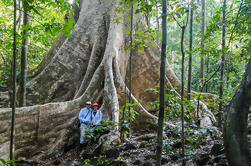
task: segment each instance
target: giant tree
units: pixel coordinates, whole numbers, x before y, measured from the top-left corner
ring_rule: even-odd
[[[114,6],[118,4],[119,0],[84,0],[80,5],[79,17],[69,38],[59,36],[39,67],[34,71],[27,82],[27,105],[35,105],[33,106],[18,108],[16,112],[16,133],[20,139],[15,139],[16,157],[24,157],[34,159],[40,159],[48,156],[59,155],[74,145],[78,140],[77,115],[80,109],[84,104],[86,100],[96,101],[100,103],[105,120],[119,121],[119,109],[125,101],[125,94],[129,95],[129,91],[125,83],[125,79],[127,72],[129,53],[124,50],[125,46],[128,46],[129,37],[127,34],[127,30],[130,24],[126,13],[124,14],[116,13]],[[140,101],[141,104],[135,106],[139,114],[133,127],[136,131],[139,124],[146,124],[145,127],[151,126],[158,118],[146,111],[148,107],[146,103],[154,98],[144,90],[155,85],[159,82],[160,55],[160,51],[158,47],[145,47],[144,50],[132,56],[132,66],[133,70],[132,77],[133,81],[132,90],[132,101]],[[8,136],[10,117],[10,109],[6,108],[0,110],[0,125],[3,126],[1,133],[3,138]],[[166,69],[166,81],[180,93],[181,89],[181,84],[167,62]],[[115,127],[108,135],[109,139],[104,138],[105,142],[102,146],[102,149],[106,148],[114,141],[119,139],[119,135]],[[140,13],[135,16],[138,27],[145,25],[143,17]],[[9,147],[1,146],[0,153],[0,157],[6,157],[6,151]],[[0,140],[0,145],[8,145],[8,139]]]

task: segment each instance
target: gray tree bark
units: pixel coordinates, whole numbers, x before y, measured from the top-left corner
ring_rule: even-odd
[[[224,80],[224,71],[225,55],[225,46],[226,38],[225,40],[226,34],[225,28],[226,26],[226,0],[224,0],[223,3],[223,14],[222,25],[223,23],[222,30],[222,49],[221,62],[220,75],[220,79],[219,96],[219,101],[220,99],[219,106],[218,119],[219,123],[218,125],[221,129],[222,127],[222,123],[221,123],[223,112],[223,96]]]
[[[246,166],[250,165],[251,159],[249,155],[249,149],[247,137],[248,131],[247,127],[248,117],[248,113],[250,109],[251,103],[251,58],[248,64],[240,86],[239,87],[233,98],[224,110],[225,114],[224,127],[224,143],[228,161],[229,166],[235,166],[239,165]]]
[[[191,98],[191,94],[190,96],[191,90],[191,86],[192,70],[192,59],[193,43],[193,0],[192,0],[190,6],[190,24],[189,29],[190,27],[189,32],[189,59],[188,68],[189,66],[188,73],[188,78],[187,93],[187,97],[189,101]]]
[[[201,16],[201,31],[202,35],[201,44],[201,53],[202,51],[201,58],[201,63],[200,72],[201,84],[203,84],[204,74],[204,41],[205,25],[205,0],[202,0],[201,3],[202,7]]]
[[[157,145],[156,150],[157,148],[156,157],[156,166],[161,166],[162,152],[163,134],[163,125],[164,119],[165,105],[166,107],[165,100],[165,74],[166,56],[167,38],[167,14],[167,7],[166,0],[163,0],[162,3],[162,36],[161,55],[160,76],[160,89],[159,96],[160,100],[159,117],[158,121],[157,140]]]

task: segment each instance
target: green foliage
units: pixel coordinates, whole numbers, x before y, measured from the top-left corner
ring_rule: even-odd
[[[141,20],[137,19],[136,24],[132,25],[134,26],[133,37],[133,47],[134,51],[141,52],[139,51],[144,51],[145,48],[152,47],[157,47],[157,43],[153,41],[158,37],[156,36],[160,36],[160,33],[156,27],[149,27],[144,24]],[[153,0],[154,1],[135,0],[131,2],[132,1],[126,0],[121,0],[119,4],[113,9],[115,9],[115,13],[119,15],[112,20],[116,23],[119,23],[121,14],[124,15],[130,20],[130,16],[128,12],[126,11],[130,11],[130,3],[137,4],[137,7],[135,11],[135,14],[148,12],[148,17],[151,17],[156,16],[157,9],[153,7],[157,4],[157,1]],[[129,51],[130,47],[130,42],[129,40],[125,47],[124,46],[125,51]],[[130,27],[126,27],[126,33],[129,37],[130,33]]]
[[[169,89],[167,84],[166,83],[166,88],[165,97],[166,103],[164,119],[166,120],[169,119],[169,120],[174,119],[179,119],[181,115],[181,101],[180,97],[176,94],[174,89]],[[184,99],[184,116],[185,120],[190,121],[190,123],[193,118],[193,114],[191,113],[195,110],[195,106],[190,101],[185,98]],[[157,101],[151,102],[149,102],[148,105],[156,109],[157,110],[159,110],[159,95],[156,100]],[[154,92],[155,94],[159,94],[158,93],[159,86],[154,86],[156,87],[147,90],[147,91],[152,92]]]
[[[95,132],[92,132],[93,126],[91,126],[86,129],[85,130],[85,138],[87,141],[91,141],[91,139],[94,139],[92,140],[97,141],[100,137],[101,136],[104,134],[109,133],[110,130],[116,126],[117,126],[116,122],[112,121],[104,121],[102,124],[98,125],[94,131]]]
[[[129,121],[133,122],[138,114],[133,108],[135,106],[139,104],[139,102],[135,102],[131,104],[130,103],[126,103],[120,110],[120,115],[122,116],[124,112],[125,121]],[[120,118],[122,118],[121,116]]]
[[[138,52],[144,51],[145,48],[153,47],[157,47],[156,42],[155,44],[154,39],[157,33],[157,29],[147,28],[143,27],[143,25],[140,25],[138,24],[136,25],[142,28],[137,28],[137,30],[133,32],[134,39],[133,40],[133,49]],[[130,47],[130,40],[128,44],[124,47],[125,51],[129,51]],[[130,27],[128,27],[127,29],[126,27],[127,35],[131,34],[130,33]]]
[[[17,45],[18,55],[22,54],[21,53],[22,41],[22,30],[28,30],[28,35],[29,39],[28,48],[28,56],[27,60],[28,70],[29,71],[35,68],[41,61],[48,51],[55,39],[58,34],[62,31],[68,37],[72,35],[70,33],[74,27],[75,21],[72,16],[74,15],[72,8],[68,1],[69,0],[59,0],[55,1],[47,0],[26,0],[26,8],[29,12],[30,24],[26,26],[22,26],[22,17],[20,17],[23,11],[23,8],[17,12],[18,23],[17,26]],[[10,74],[13,50],[12,46],[13,34],[13,1],[8,0],[0,1],[0,6],[2,10],[0,13],[0,63],[1,68],[0,75],[0,86],[7,86],[9,79]],[[20,70],[20,66],[18,65],[17,77]],[[20,64],[20,59],[18,58],[17,64]],[[66,17],[68,21],[64,21],[64,17]]]
[[[211,127],[207,127],[200,129],[195,129],[197,130],[191,129],[186,129],[185,132],[186,136],[187,134],[186,140],[190,143],[196,148],[200,146],[204,141],[207,135],[214,136],[212,137],[216,137],[218,136],[217,133],[217,129],[215,127],[209,126]]]
[[[0,166],[10,166],[15,165],[16,162],[20,160],[14,160],[16,159],[5,161],[7,160],[5,160],[1,158],[0,159]]]
[[[83,166],[91,166],[90,161],[90,159],[85,159],[83,163]]]
[[[239,82],[240,82],[245,65],[250,56],[248,53],[247,45],[249,44],[248,38],[249,38],[247,21],[247,10],[244,3],[241,8],[240,2],[233,2],[227,7],[226,26],[226,49],[222,50],[221,47],[222,16],[222,7],[216,7],[213,11],[206,28],[204,45],[206,46],[204,51],[206,71],[206,77],[209,78],[211,74],[215,72],[218,67],[219,67],[220,63],[219,59],[223,52],[224,51],[225,55],[225,63],[224,72],[225,77],[224,98],[233,98],[233,91],[235,91]],[[204,90],[213,93],[218,93],[220,72],[216,72],[215,76],[207,83]],[[198,90],[201,85],[199,85],[199,66],[195,68],[196,73],[193,76],[193,83],[192,81],[193,89]],[[199,54],[200,50],[200,41],[196,42],[195,40],[195,45],[194,54]],[[198,36],[200,39],[201,35],[199,33]],[[225,100],[226,103],[229,100]]]
[[[205,145],[205,143],[206,139],[210,136],[213,139],[221,138],[218,132],[216,127],[211,126],[209,127],[201,128],[201,129],[189,127],[184,131],[185,136],[186,140],[185,142],[186,146],[186,157],[183,159],[193,159],[195,158],[197,153],[198,153],[196,149],[200,148],[201,145]],[[181,129],[178,127],[169,127],[167,126],[165,131],[164,131],[167,136],[167,139],[163,141],[163,149],[164,149],[166,153],[168,153],[178,150],[181,146]]]
[[[140,103],[137,102],[135,102],[131,104],[130,103],[126,103],[120,110],[120,119],[121,119],[119,123],[120,130],[122,134],[128,134],[129,129],[130,131],[130,126],[129,122],[133,122],[138,114],[138,113],[132,108]]]

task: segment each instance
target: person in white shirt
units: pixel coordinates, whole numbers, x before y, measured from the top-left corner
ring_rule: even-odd
[[[79,116],[80,126],[80,144],[83,145],[84,143],[85,134],[86,130],[90,125],[91,127],[91,119],[92,111],[93,111],[91,107],[91,102],[89,101],[86,102],[86,107],[80,110]]]
[[[92,103],[93,109],[91,116],[91,123],[92,127],[93,127],[91,131],[93,132],[96,128],[102,121],[102,113],[99,109],[98,111],[99,105],[98,103],[94,103],[93,105]]]

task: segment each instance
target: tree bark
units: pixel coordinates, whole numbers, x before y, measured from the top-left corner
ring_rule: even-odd
[[[187,97],[189,101],[191,98],[191,94],[190,96],[191,90],[191,85],[192,69],[192,58],[193,42],[193,0],[192,0],[190,6],[190,28],[189,35],[190,33],[189,44],[189,61],[188,68],[189,66],[188,73],[188,78],[187,93]]]
[[[160,93],[160,98],[159,117],[158,122],[157,139],[157,143],[156,162],[156,166],[161,166],[162,152],[163,133],[164,111],[165,113],[165,74],[166,56],[167,37],[167,20],[166,22],[167,14],[167,7],[166,0],[163,0],[162,3],[162,37],[161,56],[160,75],[160,90],[159,95]]]
[[[222,33],[222,51],[221,62],[220,79],[219,97],[220,102],[219,104],[218,121],[219,122],[218,126],[221,128],[222,128],[222,124],[221,122],[223,111],[223,94],[224,78],[224,72],[225,50],[225,33],[227,32],[225,32],[226,10],[226,0],[224,0],[223,3],[223,17],[222,22],[223,20]]]
[[[181,132],[182,148],[182,158],[186,157],[185,156],[185,147],[184,130],[184,84],[185,80],[184,79],[184,61],[185,57],[184,48],[184,37],[185,33],[186,25],[184,25],[180,28],[182,28],[181,43],[182,62],[181,63],[181,81],[182,85],[181,96],[181,117],[182,127],[181,131],[182,133]],[[185,165],[185,161],[183,159],[182,164],[183,166]]]
[[[234,97],[226,107],[224,111],[225,112],[224,129],[224,143],[228,161],[229,166],[235,166],[239,165],[246,166],[250,165],[251,159],[249,155],[249,149],[247,137],[248,133],[247,125],[248,123],[248,113],[250,109],[251,103],[251,57],[249,62],[242,80],[241,84],[236,92]]]
[[[23,30],[23,35],[22,33],[23,40],[22,44],[21,61],[21,68],[20,85],[20,91],[19,102],[19,106],[22,107],[26,105],[26,86],[25,88],[27,73],[27,63],[28,45],[28,30],[26,26],[29,25],[29,16],[27,8],[27,3],[25,0],[23,3],[24,12],[23,25],[26,29]]]
[[[201,3],[202,7],[201,16],[201,32],[202,36],[201,41],[201,65],[200,69],[201,73],[200,71],[201,84],[203,84],[204,74],[204,41],[205,25],[205,0],[202,0]]]
[[[14,132],[15,126],[15,121],[16,103],[16,65],[17,57],[16,40],[16,29],[17,23],[16,18],[17,4],[16,0],[14,0],[14,25],[13,32],[14,30],[13,39],[13,59],[12,64],[13,62],[12,74],[13,72],[12,77],[13,75],[12,82],[13,89],[12,100],[12,112],[11,121],[11,125],[10,141],[9,155],[9,159],[12,160],[14,155],[13,156],[14,146],[14,142],[15,130]]]

